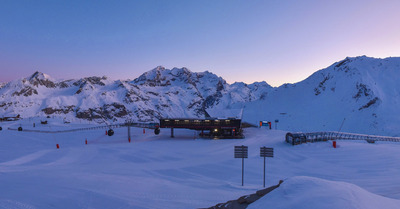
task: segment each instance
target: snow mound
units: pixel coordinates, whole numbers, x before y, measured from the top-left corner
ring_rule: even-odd
[[[249,205],[248,209],[274,208],[278,209],[307,209],[311,208],[326,209],[336,208],[351,209],[375,209],[379,208],[392,209],[396,209],[400,208],[400,200],[392,199],[377,195],[369,192],[353,184],[343,182],[333,181],[310,177],[301,176],[299,177],[292,177],[287,180],[278,188],[254,203]]]

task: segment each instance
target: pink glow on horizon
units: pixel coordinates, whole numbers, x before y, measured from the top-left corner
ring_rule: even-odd
[[[0,10],[0,18],[4,20],[0,33],[0,66],[1,72],[0,83],[29,76],[37,70],[59,79],[81,78],[91,76],[106,76],[113,79],[133,79],[159,65],[169,68],[178,67],[186,67],[194,72],[210,71],[231,83],[238,81],[249,83],[257,81],[264,81],[273,86],[278,86],[284,83],[294,83],[303,80],[316,71],[345,58],[365,55],[380,58],[400,56],[400,29],[397,22],[400,18],[400,1],[392,0],[375,1],[371,0],[352,0],[322,1],[316,0],[294,1],[253,1],[233,2],[224,0],[218,1],[186,1],[176,4],[172,1],[161,1],[157,3],[146,1],[141,2],[131,1],[116,4],[109,2],[76,1],[58,2],[43,2],[39,0],[28,4],[17,1],[4,2]]]

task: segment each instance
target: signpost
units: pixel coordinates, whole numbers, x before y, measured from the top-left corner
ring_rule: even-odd
[[[260,147],[260,157],[263,157],[264,159],[264,172],[263,183],[263,187],[265,187],[265,173],[266,161],[266,157],[273,157],[273,152],[274,154],[273,148],[268,148],[264,146],[265,147]]]
[[[234,158],[242,158],[242,187],[244,184],[244,158],[248,158],[248,146],[241,145],[243,146],[235,146],[234,149]]]

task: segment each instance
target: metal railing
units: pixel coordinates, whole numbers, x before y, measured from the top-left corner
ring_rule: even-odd
[[[19,128],[8,128],[8,130],[17,131],[29,132],[44,133],[62,133],[73,132],[84,131],[102,129],[107,129],[125,127],[129,127],[127,126],[134,127],[145,128],[154,129],[158,127],[158,124],[156,123],[119,123],[121,124],[105,125],[92,127],[82,128],[73,129],[65,130],[38,130],[26,129],[21,127],[21,129]]]
[[[290,132],[286,134],[285,141],[293,145],[301,144],[302,143],[323,141],[334,140],[365,140],[370,143],[373,143],[377,141],[396,142],[400,142],[400,137],[381,136],[371,135],[359,134],[340,132],[310,132],[306,133],[298,132],[292,133]]]

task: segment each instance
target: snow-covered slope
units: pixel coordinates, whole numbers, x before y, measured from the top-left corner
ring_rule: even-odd
[[[245,129],[246,139],[216,140],[193,139],[196,135],[190,130],[176,130],[174,138],[170,138],[170,130],[163,128],[158,136],[149,131],[143,132],[141,128],[131,128],[132,142],[128,142],[127,128],[114,128],[115,134],[110,138],[101,129],[53,134],[43,133],[12,131],[7,127],[16,128],[20,125],[34,130],[62,130],[80,127],[90,127],[95,125],[77,123],[63,124],[61,119],[49,119],[49,124],[45,125],[38,123],[38,119],[25,119],[21,121],[1,123],[3,129],[0,133],[0,208],[25,208],[40,209],[101,208],[180,209],[205,208],[250,194],[263,188],[263,159],[259,154],[260,146],[274,147],[274,158],[266,159],[266,187],[277,184],[280,180],[284,180],[280,187],[256,202],[253,208],[336,208],[357,209],[374,208],[395,209],[400,208],[400,167],[398,162],[400,158],[399,143],[382,143],[370,144],[365,141],[338,141],[338,148],[334,149],[331,142],[310,143],[297,146],[293,146],[284,142],[286,132],[253,128]],[[241,186],[242,160],[233,158],[234,146],[248,145],[248,156],[244,165],[244,186]],[[328,201],[334,201],[331,207],[323,207]],[[32,122],[37,122],[36,128],[32,128]],[[61,149],[55,149],[57,143]]]
[[[133,80],[111,80],[105,77],[90,77],[77,80],[67,80],[57,81],[42,73],[36,71],[32,76],[10,82],[0,88],[0,116],[14,116],[19,114],[23,117],[44,116],[62,117],[71,120],[76,119],[122,121],[128,120],[143,121],[156,121],[161,117],[204,117],[206,112],[215,117],[233,114],[231,110],[243,109],[243,120],[255,124],[261,120],[273,121],[278,120],[277,128],[292,131],[338,131],[343,123],[342,131],[372,134],[399,136],[400,130],[400,118],[396,117],[400,112],[397,107],[400,102],[400,85],[397,81],[400,74],[400,58],[375,59],[363,56],[354,58],[347,58],[315,73],[303,81],[293,84],[287,84],[274,88],[264,82],[250,84],[240,83],[229,84],[222,78],[210,72],[192,72],[185,68],[166,69],[161,66],[145,73]]]
[[[396,107],[400,104],[400,84],[398,80],[400,73],[400,58],[376,59],[365,57],[347,58],[313,74],[308,78],[298,83],[284,85],[271,92],[265,99],[247,104],[245,119],[250,120],[261,118],[272,121],[279,119],[278,127],[285,130],[308,131],[320,131],[325,130],[338,131],[343,123],[342,131],[386,135],[399,135],[400,116],[400,109]]]
[[[310,177],[301,176],[288,179],[278,188],[249,206],[248,209],[260,209],[264,208],[285,209],[290,209],[294,208],[299,209],[307,209],[311,208],[326,209],[336,208],[367,209],[379,209],[377,208],[395,209],[400,207],[400,200],[388,198],[371,193],[353,184],[343,182],[331,181]]]

